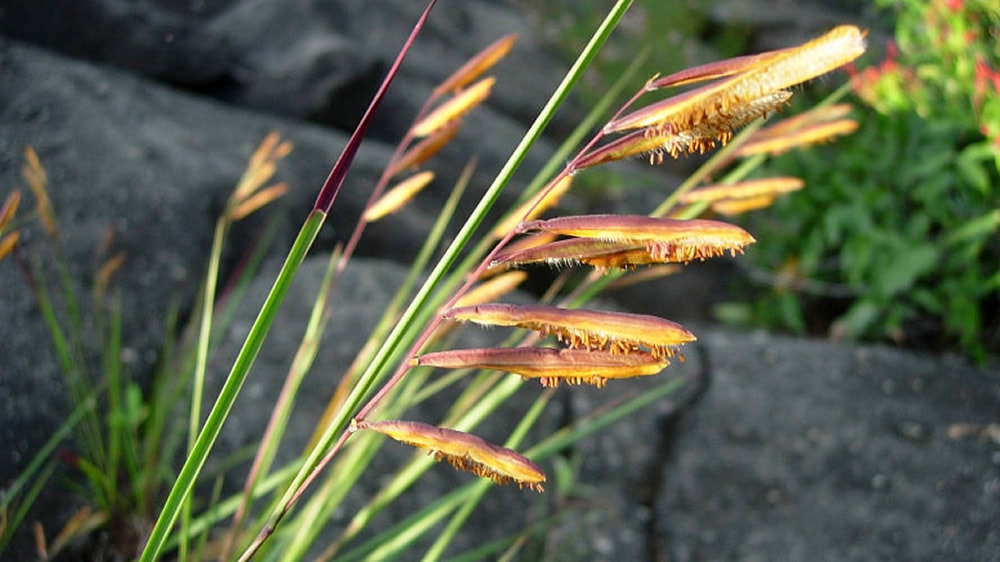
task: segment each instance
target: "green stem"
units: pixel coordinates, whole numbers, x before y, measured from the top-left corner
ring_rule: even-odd
[[[201,302],[202,303],[198,338],[197,343],[195,368],[192,384],[188,428],[187,452],[193,451],[201,420],[201,408],[209,347],[211,337],[214,307],[221,255],[228,224],[224,215],[216,223]],[[182,520],[179,550],[179,560],[183,562],[187,561],[189,549],[187,528],[189,528],[192,516],[190,501],[184,503],[181,519]]]
[[[271,326],[275,315],[288,291],[296,273],[326,218],[326,213],[319,210],[313,210],[303,225],[273,286],[254,323],[214,405],[168,496],[140,558],[141,562],[150,562],[157,559],[184,502],[189,496],[196,480],[212,448]]]

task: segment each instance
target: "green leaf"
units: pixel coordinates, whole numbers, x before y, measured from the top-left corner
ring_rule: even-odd
[[[919,307],[925,311],[935,314],[940,314],[945,310],[941,296],[938,292],[925,288],[917,288],[912,293],[910,297]]]
[[[990,175],[986,166],[992,163],[993,150],[989,143],[984,141],[969,146],[962,150],[956,160],[957,171],[965,183],[976,189],[981,196],[988,196],[991,186]]]
[[[803,311],[797,295],[793,293],[781,293],[777,301],[782,324],[795,334],[805,334],[806,328]]]
[[[997,233],[1000,228],[1000,209],[995,209],[991,211],[971,220],[967,221],[964,225],[948,234],[944,241],[945,245],[951,245],[968,242],[971,240]]]
[[[869,332],[880,316],[880,307],[871,301],[862,300],[855,303],[837,322],[844,335],[851,339],[856,339],[863,336]]]
[[[754,319],[753,308],[751,304],[746,302],[724,302],[716,304],[713,308],[713,313],[716,320],[725,324],[733,326],[749,326],[753,325]]]
[[[879,268],[880,274],[877,285],[880,295],[891,296],[911,288],[918,278],[932,270],[938,263],[940,253],[936,247],[927,245],[910,248],[903,248],[884,261],[884,267]]]

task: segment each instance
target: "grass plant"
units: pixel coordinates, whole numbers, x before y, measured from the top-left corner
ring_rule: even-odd
[[[787,182],[739,183],[764,157],[758,152],[739,159],[739,150],[758,140],[792,143],[801,126],[759,137],[760,120],[782,111],[795,85],[836,69],[864,51],[864,33],[852,26],[841,26],[801,46],[728,60],[648,80],[616,111],[610,112],[623,88],[634,82],[636,63],[613,87],[503,217],[489,229],[484,223],[518,166],[632,3],[620,0],[609,11],[490,186],[447,244],[444,235],[471,174],[471,165],[460,178],[392,303],[330,398],[326,414],[316,420],[314,438],[298,459],[280,467],[273,463],[304,377],[309,373],[327,322],[348,320],[328,314],[330,291],[341,279],[368,224],[403,208],[433,177],[433,154],[453,138],[465,115],[487,100],[496,78],[484,75],[515,45],[515,36],[502,36],[438,86],[415,117],[372,190],[366,210],[345,243],[329,254],[322,288],[240,493],[232,497],[195,498],[205,465],[294,278],[342,188],[360,189],[344,182],[367,126],[434,4],[431,0],[319,193],[211,409],[201,413],[207,365],[229,316],[218,309],[219,261],[230,225],[283,194],[284,184],[266,185],[292,144],[270,135],[255,153],[216,226],[205,280],[184,352],[162,364],[180,375],[162,377],[146,397],[116,362],[121,340],[120,313],[109,298],[101,376],[78,372],[83,360],[71,354],[79,313],[70,308],[63,321],[50,309],[47,286],[32,278],[80,409],[62,430],[94,442],[76,462],[91,487],[83,492],[94,506],[73,529],[76,533],[137,514],[135,553],[141,560],[178,559],[383,559],[396,556],[437,528],[424,559],[440,559],[492,484],[514,484],[528,492],[543,492],[548,482],[543,463],[565,448],[681,388],[682,380],[669,375],[668,365],[697,335],[664,318],[583,308],[610,283],[723,255],[736,255],[755,240],[749,232],[705,213],[763,207],[790,190]],[[560,216],[543,218],[578,175],[637,156],[648,156],[652,162],[713,149],[725,146],[649,214]],[[637,376],[661,378],[655,389],[586,416],[530,445],[528,436],[560,385],[624,385]],[[372,519],[436,464],[438,459],[483,478],[460,486],[368,541],[356,540]],[[386,437],[420,448],[352,517],[337,540],[320,545],[320,533],[352,488],[370,469]],[[491,443],[473,434],[517,389],[540,380],[538,394],[504,443]],[[536,305],[515,305],[502,302],[537,262],[568,268]],[[450,349],[457,321],[502,327],[512,333],[503,347]],[[439,420],[406,420],[411,405],[461,381],[461,392]],[[52,448],[48,448],[1,504],[5,514],[14,495],[30,504]],[[47,225],[52,212],[45,196],[44,167],[32,151],[25,174],[38,200],[37,216]],[[16,248],[18,195],[11,195],[0,218],[0,247]],[[511,538],[486,545],[474,555],[512,556],[523,540]],[[702,82],[708,83],[634,109],[663,90]],[[187,408],[181,424],[169,424],[168,415],[181,392]],[[182,447],[183,464],[175,471],[167,442]],[[594,269],[571,283],[568,272],[580,266]],[[120,260],[110,260],[102,288]],[[524,535],[543,533],[544,521]]]

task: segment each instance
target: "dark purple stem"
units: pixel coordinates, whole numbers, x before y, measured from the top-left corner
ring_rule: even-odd
[[[313,210],[320,210],[328,214],[364,137],[374,114],[381,102],[408,51],[422,28],[436,0],[430,0],[426,8],[396,58],[386,77],[370,103],[365,113],[331,171],[318,195]]]

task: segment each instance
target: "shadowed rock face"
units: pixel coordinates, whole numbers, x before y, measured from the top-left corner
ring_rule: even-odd
[[[43,0],[4,4],[0,14],[0,194],[21,185],[23,147],[33,145],[46,168],[67,259],[83,296],[98,266],[95,250],[110,228],[115,231],[113,249],[126,252],[126,264],[114,279],[122,300],[127,369],[146,380],[163,342],[165,312],[173,302],[187,315],[205,264],[214,221],[254,147],[270,129],[296,144],[278,174],[293,187],[286,199],[236,229],[227,268],[235,266],[272,218],[280,225],[271,259],[283,255],[351,128],[422,7],[410,1],[182,1]],[[1000,385],[994,372],[975,369],[956,360],[867,347],[728,333],[710,327],[693,329],[702,342],[668,372],[687,381],[683,391],[580,444],[581,483],[569,504],[585,511],[554,526],[539,549],[548,559],[750,560],[1000,559],[1000,447],[984,433],[954,439],[948,429],[958,422],[980,427],[1000,421]],[[505,2],[442,2],[409,58],[321,236],[319,247],[328,248],[349,231],[394,141],[431,88],[469,56],[502,34],[520,32],[519,48],[497,70],[496,94],[434,166],[441,176],[453,178],[475,149],[480,161],[471,191],[480,194],[563,72],[518,12]],[[10,259],[0,267],[0,484],[6,487],[70,410],[57,361],[22,272]],[[307,439],[326,395],[404,273],[400,265],[416,250],[451,183],[439,181],[408,211],[374,226],[349,274],[333,301],[349,304],[348,322],[333,322],[301,405],[285,454],[292,454]],[[222,445],[235,448],[260,436],[261,411],[272,404],[323,265],[309,262],[242,396]],[[506,488],[490,492],[482,515],[461,538],[451,555],[504,535],[529,522],[530,498]],[[620,397],[662,384],[666,376],[605,387],[562,389],[538,436]],[[469,477],[441,466],[395,510],[375,523],[383,529]],[[52,534],[80,504],[54,482],[32,514]],[[274,273],[261,273],[211,373],[218,380]],[[538,391],[527,384],[487,430],[499,441]],[[641,312],[694,300],[684,288],[668,288],[627,302]],[[22,243],[25,257],[47,251],[42,232],[29,227]],[[31,559],[31,540],[23,532],[4,557]],[[545,141],[524,166],[536,170],[552,151]],[[384,446],[385,465],[402,462],[411,451]],[[354,507],[380,483],[375,475],[358,486]],[[435,403],[416,415],[433,423],[444,404]],[[554,127],[557,133],[572,124],[572,112]]]

